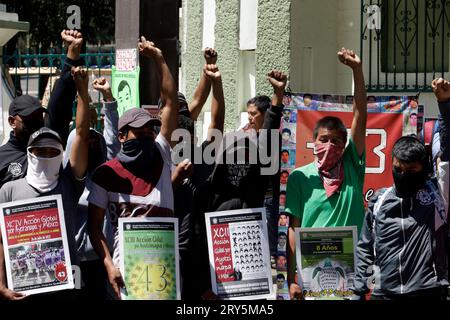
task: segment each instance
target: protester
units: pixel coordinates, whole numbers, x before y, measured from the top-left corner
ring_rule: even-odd
[[[88,77],[85,71],[78,68],[72,68],[74,82],[78,91],[78,100],[76,118],[76,133],[70,153],[69,165],[62,169],[63,149],[63,141],[56,132],[43,127],[31,135],[27,146],[28,168],[26,177],[18,180],[6,183],[0,190],[0,203],[24,200],[53,195],[62,195],[65,223],[72,265],[79,265],[75,240],[75,220],[78,201],[84,188],[84,180],[88,161],[89,115]],[[24,294],[14,292],[6,287],[6,275],[4,267],[4,261],[3,242],[1,242],[0,249],[0,297],[10,300],[24,299]],[[72,298],[76,295],[73,290],[44,295],[48,298]]]
[[[225,106],[222,81],[222,76],[216,64],[210,64],[206,54],[205,55],[206,62],[203,72],[204,76],[212,85],[211,121],[207,140],[202,143],[201,147],[197,147],[195,143],[193,119],[187,113],[179,114],[179,129],[184,129],[189,134],[188,141],[184,141],[189,145],[190,154],[184,155],[189,158],[179,164],[173,173],[172,180],[174,187],[175,211],[175,217],[179,218],[180,226],[179,244],[180,248],[180,266],[182,282],[182,299],[187,300],[209,299],[214,297],[210,289],[211,287],[209,273],[208,250],[199,250],[200,247],[205,249],[206,240],[203,236],[204,232],[197,229],[204,227],[200,221],[203,217],[197,209],[203,195],[199,193],[214,169],[214,163],[208,164],[202,156],[199,162],[193,163],[195,154],[203,154],[204,150],[212,143],[212,130],[222,134],[224,128]],[[217,58],[217,54],[213,49],[209,49],[209,54]],[[191,274],[204,270],[199,276],[194,278]],[[200,96],[208,96],[209,92],[205,92]],[[183,141],[179,146],[185,146]],[[202,111],[196,108],[195,112]],[[180,103],[180,109],[184,107]]]
[[[92,176],[96,168],[105,162],[115,157],[120,150],[120,143],[118,139],[118,122],[119,118],[117,100],[115,100],[112,94],[110,84],[105,78],[101,77],[93,80],[92,84],[94,89],[102,93],[103,99],[102,108],[105,113],[103,134],[91,127],[89,134],[89,156],[86,182],[86,186],[78,204],[78,209],[76,219],[75,218],[77,252],[80,259],[80,266],[83,283],[81,298],[87,300],[106,300],[109,296],[109,284],[103,263],[98,257],[90,241],[87,233],[88,205],[87,197],[92,189]],[[111,253],[113,248],[114,236],[109,214],[105,214],[105,218],[103,226],[103,232],[107,241]],[[68,164],[70,151],[76,134],[75,129],[70,133],[68,141],[67,150],[65,155],[64,164]],[[96,121],[97,120],[96,113],[94,113]]]
[[[361,61],[353,51],[342,49],[338,54],[340,61],[352,69],[355,83],[354,113],[351,131],[351,136],[347,147],[347,131],[341,120],[330,116],[318,121],[314,130],[315,150],[315,161],[311,164],[293,171],[289,178],[287,188],[286,212],[290,214],[290,224],[288,232],[288,280],[291,299],[301,298],[302,291],[295,278],[296,267],[295,252],[295,228],[302,227],[320,227],[357,226],[361,230],[364,214],[363,189],[365,169],[365,143],[367,112],[367,100]]]
[[[9,141],[4,145],[0,147],[0,187],[7,182],[17,180],[26,176],[28,163],[27,146],[30,136],[44,126],[55,130],[60,136],[65,147],[69,131],[69,124],[72,120],[72,112],[74,97],[75,99],[76,89],[71,73],[71,68],[81,65],[80,54],[83,41],[82,33],[74,30],[64,30],[61,34],[62,39],[67,47],[67,55],[62,70],[60,78],[57,82],[50,100],[47,110],[41,106],[41,102],[36,98],[27,95],[18,97],[13,100],[9,108],[9,116],[8,121],[12,129]],[[48,113],[44,121],[44,112]]]
[[[354,288],[355,295],[363,299],[373,283],[372,300],[385,300],[414,299],[422,301],[426,299],[445,300],[447,295],[448,277],[448,256],[446,246],[448,231],[449,167],[450,149],[448,145],[450,124],[450,82],[440,79],[433,81],[432,87],[438,101],[440,112],[440,137],[441,147],[436,178],[431,178],[432,167],[426,152],[425,145],[413,137],[403,137],[397,141],[393,149],[393,170],[394,184],[391,188],[380,190],[370,201],[357,251],[357,269]]]
[[[120,291],[124,284],[119,268],[120,264],[118,242],[118,218],[128,217],[173,216],[173,193],[171,179],[171,162],[170,147],[175,145],[171,140],[172,133],[177,128],[178,112],[178,107],[176,85],[160,49],[151,42],[142,37],[138,45],[140,54],[153,60],[160,77],[161,85],[161,98],[165,103],[160,120],[151,116],[145,109],[131,109],[124,113],[119,120],[119,138],[122,148],[117,157],[97,168],[92,178],[92,188],[88,198],[89,204],[88,231],[91,242],[106,270],[108,278],[117,298],[121,297]],[[110,254],[107,240],[102,230],[105,214],[108,208],[115,234],[113,260]],[[156,126],[161,126],[160,133],[156,136]],[[138,213],[133,209],[140,207]]]

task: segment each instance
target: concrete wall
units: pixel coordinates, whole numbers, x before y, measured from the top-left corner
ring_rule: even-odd
[[[239,57],[239,12],[240,4],[239,0],[216,0],[216,11],[215,46],[220,56],[218,63],[222,73],[225,100],[226,106],[225,125],[226,131],[234,130],[239,119],[238,91]]]
[[[290,8],[291,0],[258,0],[257,25],[257,46],[256,50],[239,51],[240,29],[240,24],[251,18],[247,15],[241,16],[240,9],[241,5],[240,0],[216,0],[214,42],[215,48],[219,54],[218,64],[223,76],[224,91],[226,106],[226,113],[225,126],[227,131],[234,130],[239,126],[241,112],[246,111],[246,101],[257,94],[272,95],[272,89],[266,78],[267,73],[273,69],[279,69],[289,73],[290,61]],[[201,53],[204,35],[203,16],[204,3],[200,0],[183,0],[182,16],[180,23],[182,50],[182,62],[180,88],[185,91],[187,98],[191,99],[198,82],[203,63],[203,58]],[[204,109],[207,113],[210,109],[209,100]]]
[[[267,80],[267,73],[273,69],[281,70],[288,74],[292,72],[290,57],[291,52],[290,39],[290,35],[291,23],[290,19],[291,13],[291,7],[299,0],[260,0],[258,6],[258,34],[256,54],[256,93],[259,94],[271,95],[273,91]]]

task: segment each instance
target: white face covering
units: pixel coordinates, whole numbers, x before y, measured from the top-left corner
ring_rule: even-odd
[[[31,185],[41,193],[46,193],[52,191],[58,184],[59,172],[62,164],[63,154],[63,148],[61,144],[55,140],[50,138],[44,138],[39,140],[27,149],[28,166],[26,178],[27,183]],[[53,158],[48,158],[38,157],[31,153],[30,149],[37,148],[45,148],[43,147],[56,149],[60,151],[59,155]]]

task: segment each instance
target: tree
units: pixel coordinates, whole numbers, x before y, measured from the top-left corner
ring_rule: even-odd
[[[87,42],[92,43],[109,43],[114,42],[115,28],[115,0],[65,0],[61,1],[41,0],[2,0],[7,6],[8,12],[13,12],[18,13],[20,20],[30,22],[29,43],[31,47],[37,48],[41,43],[43,52],[47,52],[51,44],[61,46],[60,33],[62,29],[67,28],[67,20],[71,14],[67,14],[67,8],[71,5],[78,5],[81,10],[81,29]],[[18,40],[16,36],[16,42],[12,41],[8,47],[10,52],[11,47],[15,47]],[[27,38],[22,34],[17,37]]]

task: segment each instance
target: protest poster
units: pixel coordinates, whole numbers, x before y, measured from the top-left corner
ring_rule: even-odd
[[[14,291],[30,295],[57,291],[74,288],[74,284],[63,210],[62,199],[60,195],[44,197],[21,201],[0,204],[0,221],[3,243],[8,288]]]
[[[173,218],[119,218],[119,236],[120,268],[125,284],[126,289],[122,290],[122,300],[181,300],[179,261],[178,230],[178,220]]]
[[[356,263],[357,227],[342,227],[338,228],[295,228],[296,248],[296,258],[298,273],[299,284],[302,289],[305,300],[339,300],[348,299],[354,294],[350,289],[353,285],[355,273]]]
[[[140,69],[138,66],[135,70],[129,71],[120,71],[114,67],[112,69],[112,88],[113,96],[117,98],[119,116],[121,116],[128,110],[134,108],[140,108],[139,81]]]
[[[271,272],[270,255],[268,241],[268,234],[265,209],[249,209],[206,213],[206,223],[212,287],[214,293],[224,300],[251,299],[270,299],[275,297]]]

